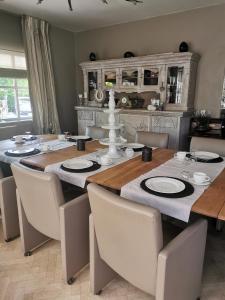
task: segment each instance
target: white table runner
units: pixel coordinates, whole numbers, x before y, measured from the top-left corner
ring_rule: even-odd
[[[225,166],[225,162],[217,163],[202,163],[198,162],[186,163],[179,162],[177,159],[173,158],[156,168],[146,173],[132,181],[122,187],[121,192],[121,196],[130,200],[156,208],[160,210],[160,212],[169,216],[179,219],[183,221],[188,222],[192,206],[195,202],[209,186],[200,186],[194,185],[194,193],[189,196],[181,198],[167,198],[156,196],[146,192],[140,187],[140,183],[145,179],[149,177],[160,176],[166,176],[177,177],[183,179],[181,176],[181,172],[185,170],[190,172],[191,174],[196,171],[205,173],[211,177],[212,181],[222,172]]]
[[[43,145],[48,145],[52,151],[54,151],[70,147],[76,144],[77,143],[72,142],[56,140],[46,141],[43,142],[39,139],[35,139],[37,140],[29,141],[21,145],[17,145],[14,141],[9,140],[0,142],[0,161],[7,163],[19,162],[22,158],[23,159],[27,157],[30,157],[38,155],[43,154],[43,152],[41,152],[35,155],[32,155],[20,157],[13,157],[5,155],[6,150],[19,149],[38,148],[42,149]]]
[[[51,172],[57,174],[60,179],[64,181],[80,187],[84,189],[87,177],[91,176],[95,174],[103,171],[110,168],[114,167],[114,166],[122,163],[139,155],[141,155],[141,152],[135,152],[133,157],[132,158],[128,158],[125,154],[126,153],[122,152],[122,157],[118,159],[116,159],[114,163],[112,165],[106,166],[101,166],[101,168],[95,171],[83,173],[73,173],[67,172],[61,169],[60,167],[63,162],[61,162],[49,165],[45,168],[45,172]],[[108,150],[109,149],[105,149],[98,151],[85,155],[73,159],[85,159],[97,161],[99,157],[100,156],[105,154]]]

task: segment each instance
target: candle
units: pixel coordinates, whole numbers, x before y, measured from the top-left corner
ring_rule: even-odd
[[[84,96],[85,100],[87,97],[88,99],[87,92],[84,92]]]

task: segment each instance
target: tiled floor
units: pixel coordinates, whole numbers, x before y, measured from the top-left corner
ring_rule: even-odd
[[[64,284],[61,277],[61,263],[59,243],[52,241],[37,251],[30,257],[23,257],[20,247],[20,238],[7,244],[3,242],[2,235],[2,229],[0,226],[0,300],[28,300],[43,299],[56,300],[63,299],[84,300],[91,299],[129,300],[154,299],[135,288],[125,281],[120,278],[118,278],[112,282],[107,287],[100,296],[92,296],[89,291],[89,272],[88,268],[81,272],[76,282],[71,286]],[[212,229],[208,236],[207,247],[206,262],[204,270],[202,300],[225,300],[225,233],[218,234]]]

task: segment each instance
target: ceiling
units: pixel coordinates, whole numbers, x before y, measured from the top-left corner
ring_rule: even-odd
[[[117,24],[130,22],[163,15],[210,6],[221,4],[225,3],[225,0],[143,0],[143,4],[134,5],[123,0],[108,0],[109,4],[107,5],[103,4],[101,0],[72,0],[74,11],[69,12],[67,0],[44,0],[41,5],[36,5],[37,0],[0,0],[0,9],[19,14],[26,14],[42,18],[49,21],[52,24],[75,32],[84,31]]]

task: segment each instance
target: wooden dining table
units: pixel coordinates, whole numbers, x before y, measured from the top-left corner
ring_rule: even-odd
[[[119,193],[122,187],[123,186],[141,175],[161,165],[174,156],[175,151],[170,149],[157,149],[153,151],[153,159],[149,162],[143,162],[140,155],[127,161],[90,176],[87,179],[87,183],[95,183],[107,188],[113,189]],[[225,168],[214,181],[210,185],[193,205],[191,211],[195,213],[221,220],[225,220]],[[78,151],[75,146],[68,147],[63,149],[21,159],[21,163],[27,166],[40,170],[44,170],[48,165],[64,161],[75,157],[79,157],[105,147],[97,141],[86,142],[86,147],[85,151]],[[53,135],[48,138],[53,140]]]

